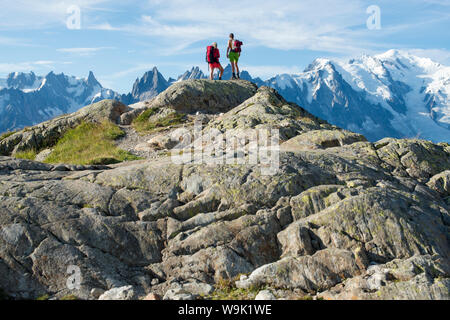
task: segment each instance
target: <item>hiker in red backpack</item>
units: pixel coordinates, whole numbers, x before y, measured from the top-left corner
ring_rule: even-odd
[[[206,61],[208,62],[210,70],[210,80],[213,80],[214,76],[214,71],[217,67],[220,71],[219,80],[222,80],[222,77],[224,70],[219,61],[220,55],[219,49],[217,48],[217,44],[215,41],[212,45],[207,47]]]
[[[232,79],[240,79],[240,74],[238,65],[238,61],[240,57],[241,51],[241,47],[243,43],[241,41],[234,39],[234,35],[232,32],[229,36],[229,38],[227,50],[227,58],[229,58],[232,68]]]

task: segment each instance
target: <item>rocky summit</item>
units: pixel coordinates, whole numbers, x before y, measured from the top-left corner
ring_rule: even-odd
[[[384,139],[374,143],[368,142],[364,136],[341,129],[315,117],[296,104],[288,103],[274,89],[256,86],[246,81],[189,80],[174,84],[157,97],[134,109],[111,100],[88,106],[74,114],[66,115],[2,138],[0,148],[0,284],[1,294],[12,299],[65,298],[112,300],[123,299],[330,299],[449,299],[450,277],[450,144],[418,140]],[[276,171],[263,175],[265,163],[249,161],[251,152],[243,152],[241,164],[222,161],[203,163],[193,159],[182,162],[173,161],[174,148],[180,140],[179,130],[191,131],[200,121],[205,137],[210,130],[229,136],[247,130],[275,130],[280,134]],[[68,132],[83,123],[100,124],[107,120],[125,133],[113,143],[126,152],[139,156],[139,160],[110,164],[53,163],[48,160],[61,141],[69,142]],[[41,157],[42,162],[15,158],[19,153],[30,149],[47,151],[49,158]],[[201,145],[210,150],[226,150],[220,142],[210,139]],[[184,145],[184,151],[189,150],[198,141],[194,140]]]

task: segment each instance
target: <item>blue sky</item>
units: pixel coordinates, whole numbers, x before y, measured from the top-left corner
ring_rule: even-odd
[[[323,57],[344,59],[363,54],[376,54],[392,49],[406,49],[418,55],[428,57],[450,66],[450,0],[284,0],[174,0],[121,1],[105,0],[74,0],[68,1],[46,0],[0,0],[0,78],[5,77],[9,72],[30,71],[43,75],[52,71],[86,78],[91,69],[103,86],[124,93],[130,91],[134,80],[156,65],[163,75],[175,77],[193,66],[199,66],[206,71],[207,67],[204,60],[206,46],[216,40],[222,53],[221,63],[226,64],[225,51],[228,34],[232,31],[244,44],[240,65],[253,75],[266,79],[276,74],[301,72],[314,58]],[[377,5],[381,11],[381,30],[369,30],[366,24],[369,15],[366,11],[370,5]],[[66,21],[71,17],[67,9],[74,5],[79,6],[81,15],[80,29],[69,29]]]

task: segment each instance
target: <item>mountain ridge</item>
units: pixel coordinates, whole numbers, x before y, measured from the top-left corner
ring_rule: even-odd
[[[416,137],[437,142],[442,141],[450,141],[450,68],[426,58],[420,58],[398,50],[391,50],[382,54],[373,56],[364,55],[345,61],[335,61],[331,59],[317,58],[300,74],[281,74],[264,81],[259,78],[254,78],[244,69],[241,73],[241,78],[255,83],[259,86],[266,85],[274,88],[285,98],[300,105],[313,114],[341,127],[363,134],[372,142],[384,137],[405,138],[412,138]],[[192,79],[204,79],[208,77],[197,67],[193,67],[175,79],[169,77],[167,81],[155,66],[151,71],[146,72],[141,78],[137,78],[130,93],[121,95],[111,90],[106,94],[101,93],[97,98],[114,98],[128,105],[152,99],[176,82]],[[9,84],[12,88],[22,88],[23,95],[31,94],[39,78],[33,72],[28,75],[16,73],[9,75],[7,80],[0,80],[0,114],[2,110],[2,83]],[[10,130],[24,124],[10,121],[9,128],[0,122],[0,131]],[[92,87],[101,87],[91,71],[86,82]],[[231,78],[231,65],[226,66],[223,79]],[[53,113],[48,113],[47,117],[55,116],[57,112],[66,113],[69,108],[62,108]],[[53,104],[64,103],[60,97],[55,97]],[[16,92],[17,100],[22,101],[20,92]],[[3,92],[3,105],[5,98],[9,92]],[[45,116],[41,116],[38,121],[45,120]],[[15,117],[19,117],[16,111]]]
[[[416,137],[436,141],[450,141],[450,68],[426,58],[421,58],[396,50],[391,50],[383,54],[374,56],[365,55],[346,61],[334,61],[330,59],[317,59],[307,67],[303,73],[292,75],[279,75],[267,81],[269,85],[275,88],[287,99],[301,105],[309,111],[341,127],[364,134],[372,141],[388,136],[399,138]]]
[[[45,121],[59,115],[76,111],[84,105],[88,105],[106,99],[118,99],[121,97],[112,90],[103,88],[91,70],[87,78],[82,79],[65,75],[64,73],[56,74],[52,71],[44,76],[36,76],[33,72],[27,73],[10,73],[5,81],[0,81],[0,132],[21,128]]]

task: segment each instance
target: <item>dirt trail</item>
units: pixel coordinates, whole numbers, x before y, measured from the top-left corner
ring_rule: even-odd
[[[180,127],[180,126],[169,126],[160,130],[144,135],[139,134],[131,125],[118,125],[125,132],[124,136],[116,141],[116,145],[121,149],[129,152],[137,156],[147,159],[157,158],[162,153],[169,151],[163,148],[159,148],[153,144],[153,146],[148,142],[153,138],[162,135],[169,135],[174,130]],[[203,114],[199,115],[188,115],[188,120],[181,126],[186,128],[193,130],[194,119],[201,119],[204,125],[205,125],[212,120],[216,119],[222,115],[206,115]]]
[[[123,125],[118,126],[125,132],[125,136],[117,140],[117,146],[122,149],[131,153],[137,156],[149,159],[157,156],[157,151],[150,147],[149,140],[157,134],[153,134],[141,135],[131,126]]]

